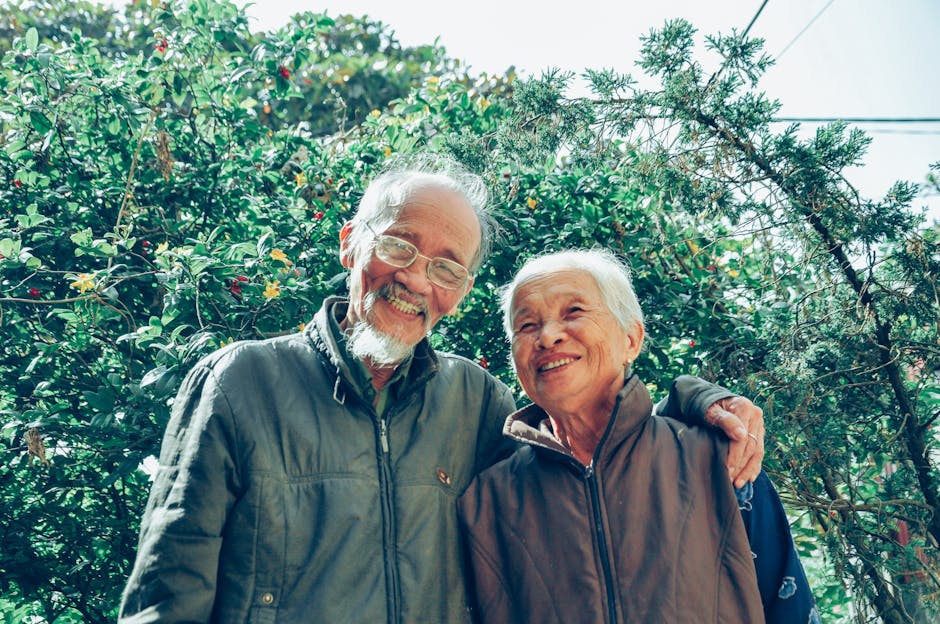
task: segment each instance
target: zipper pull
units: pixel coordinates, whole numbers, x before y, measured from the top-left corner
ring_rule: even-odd
[[[389,453],[388,433],[387,426],[387,422],[383,417],[380,421],[380,438],[382,449],[385,454]]]
[[[584,472],[584,476],[586,480],[591,478],[593,475],[594,471],[594,467],[593,462],[591,464],[586,467],[585,468]]]

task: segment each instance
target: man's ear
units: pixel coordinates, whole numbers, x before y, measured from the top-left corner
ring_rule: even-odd
[[[354,260],[348,237],[352,230],[352,222],[346,221],[341,228],[339,236],[340,242],[340,258],[342,266],[347,269],[353,267],[353,260]]]
[[[459,305],[469,292],[472,288],[474,281],[472,277],[468,282],[456,303],[454,304],[452,308],[445,313],[445,315],[450,316],[456,314]]]

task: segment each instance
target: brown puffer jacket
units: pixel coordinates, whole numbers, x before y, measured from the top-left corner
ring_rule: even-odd
[[[724,462],[726,443],[699,429],[689,429],[677,421],[650,415],[653,407],[646,387],[635,375],[626,382],[590,468],[586,468],[552,437],[544,410],[532,405],[507,418],[504,434],[526,444],[511,457],[481,473],[458,502],[472,584],[475,619],[483,623],[649,623],[764,622],[764,618],[749,543]]]

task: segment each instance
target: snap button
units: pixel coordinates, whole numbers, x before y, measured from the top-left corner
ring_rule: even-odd
[[[442,484],[449,486],[451,485],[451,478],[443,469],[438,469],[437,474],[438,478]]]
[[[271,592],[267,592],[261,595],[261,600],[262,604],[267,605],[271,605],[274,601],[274,596]]]

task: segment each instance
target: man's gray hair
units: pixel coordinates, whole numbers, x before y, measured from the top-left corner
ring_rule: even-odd
[[[608,308],[623,328],[629,331],[634,323],[643,324],[643,313],[634,291],[629,267],[608,250],[597,248],[564,251],[549,253],[531,258],[520,268],[512,281],[500,291],[500,300],[505,332],[510,340],[513,334],[512,321],[512,304],[515,294],[520,287],[530,280],[560,271],[569,270],[583,271],[593,277]]]
[[[471,274],[475,273],[489,253],[495,225],[488,208],[488,191],[483,179],[446,154],[423,152],[397,158],[379,175],[370,182],[351,221],[353,226],[348,243],[355,256],[366,250],[372,241],[372,234],[363,224],[367,223],[377,232],[383,231],[394,223],[403,207],[414,193],[428,187],[446,189],[463,197],[469,204],[477,217],[481,232],[481,243],[468,268]]]

